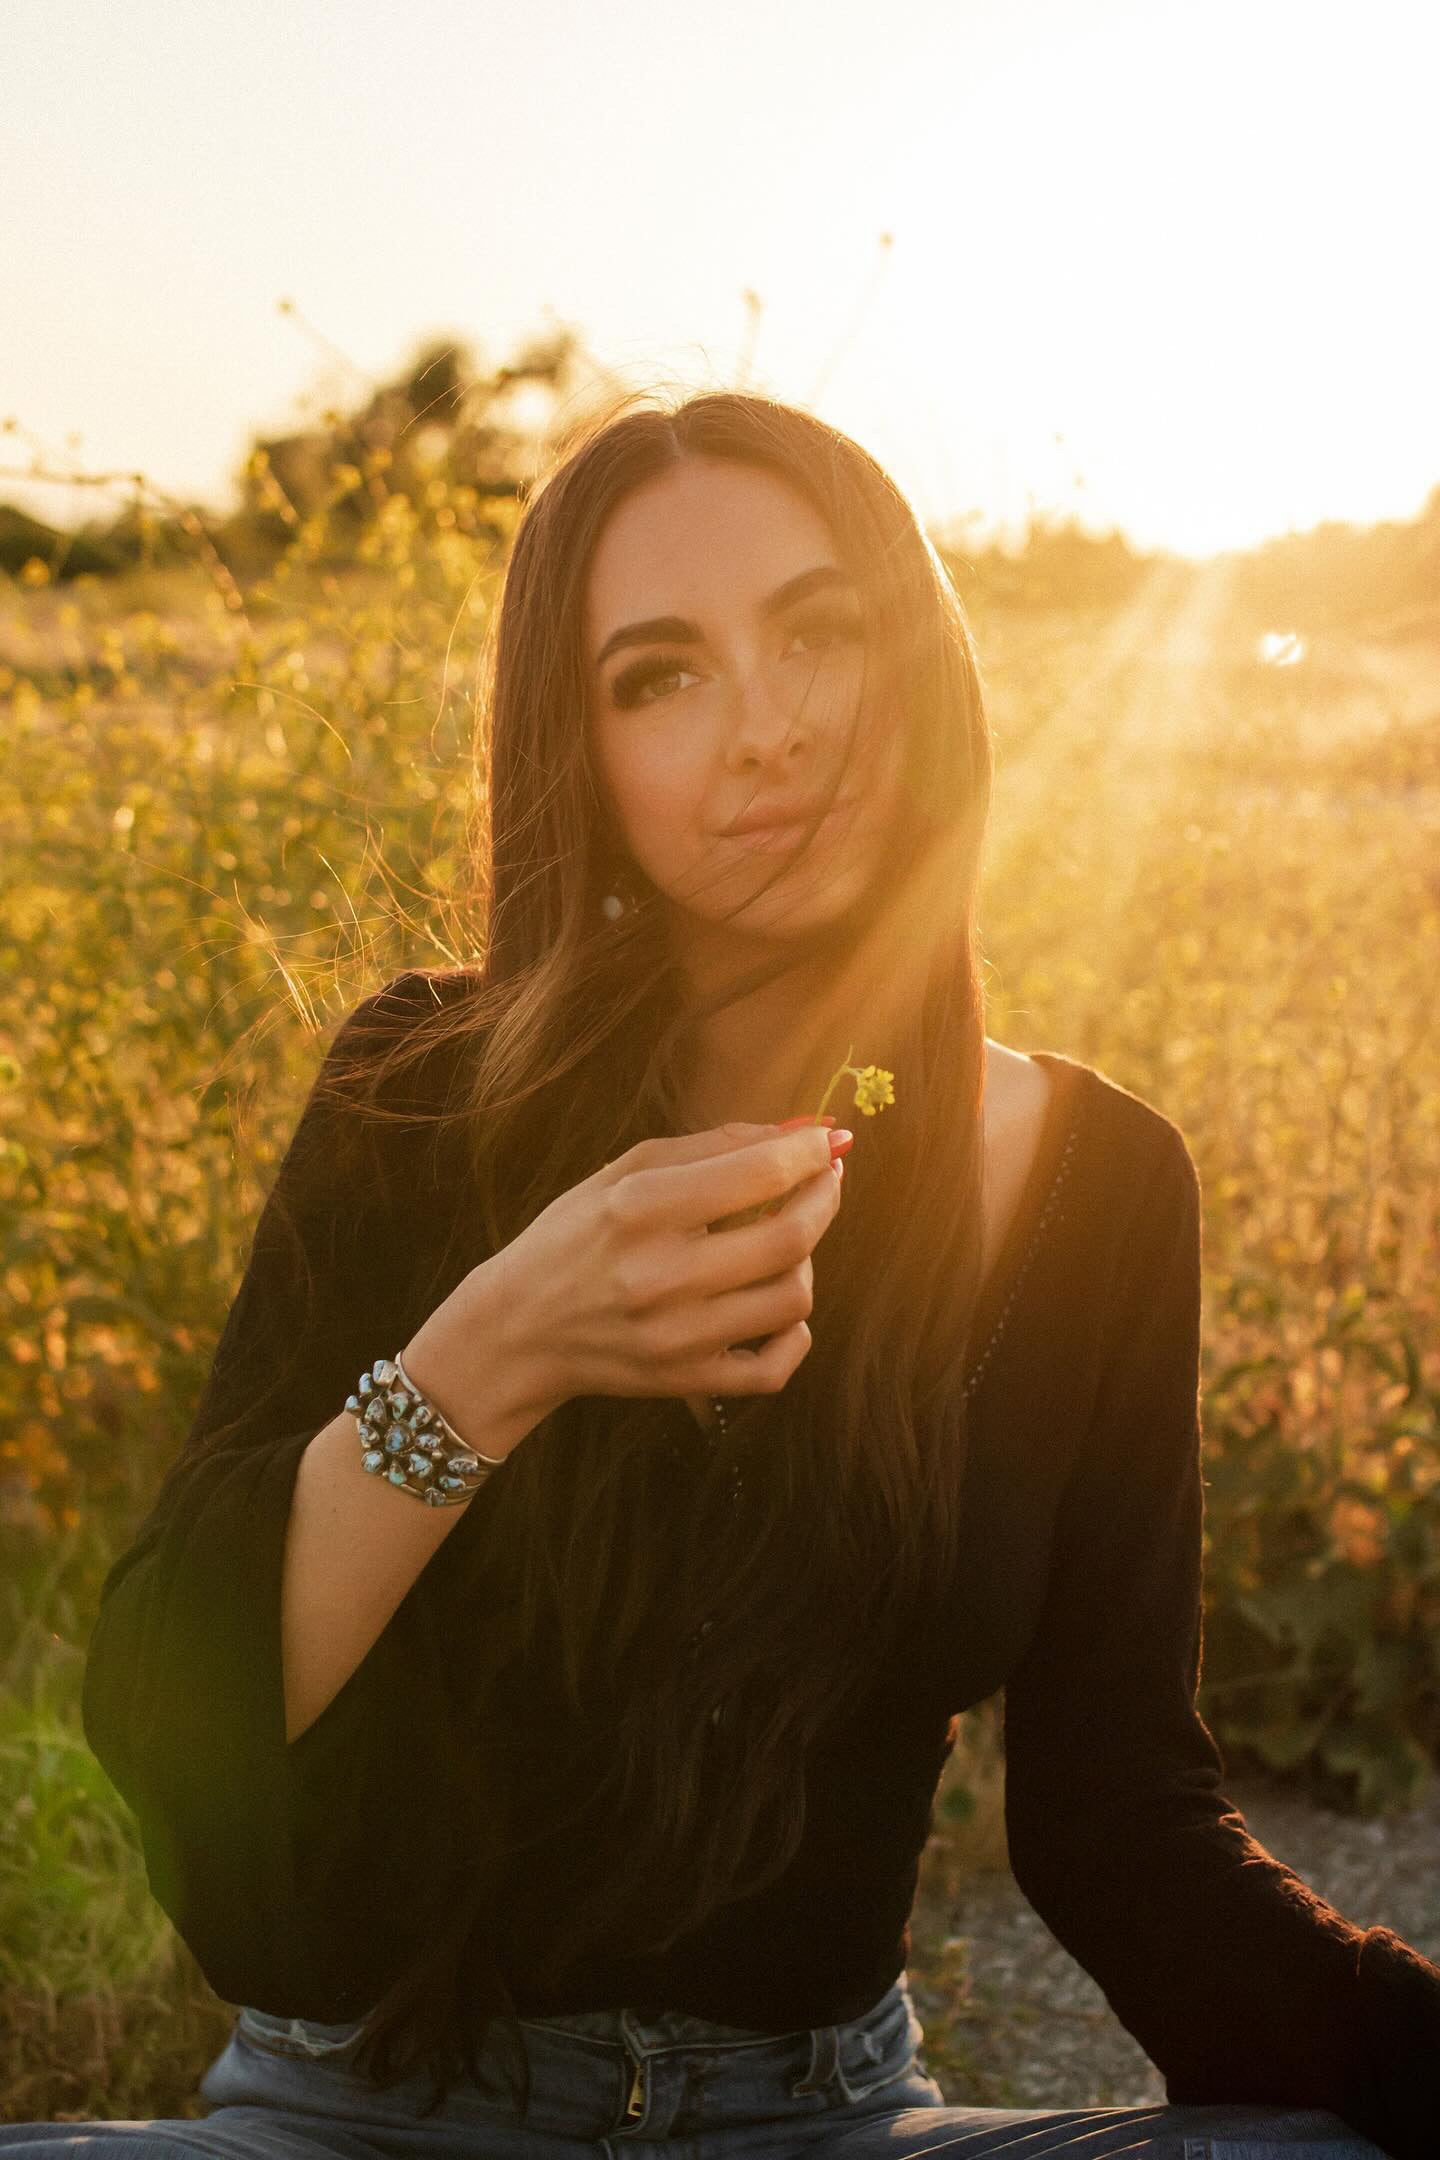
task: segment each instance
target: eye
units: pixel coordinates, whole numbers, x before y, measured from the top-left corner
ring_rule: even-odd
[[[798,625],[793,634],[795,638],[816,640],[831,644],[862,636],[862,626],[852,614],[828,610],[810,617]]]
[[[613,680],[611,692],[614,704],[622,710],[657,701],[644,694],[657,685],[672,682],[679,676],[691,672],[676,662],[653,657],[636,663],[620,672]]]
[[[629,709],[657,702],[674,692],[663,687],[693,672],[675,660],[653,655],[620,671],[612,681],[611,699],[618,709]],[[832,609],[815,613],[796,625],[791,634],[791,640],[817,641],[822,647],[863,636],[862,625],[853,614]]]

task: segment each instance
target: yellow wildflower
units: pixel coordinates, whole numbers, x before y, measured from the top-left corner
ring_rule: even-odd
[[[893,1074],[872,1064],[855,1073],[855,1105],[864,1115],[875,1116],[881,1107],[894,1104]]]
[[[823,1116],[830,1097],[844,1075],[849,1073],[855,1081],[854,1106],[867,1116],[875,1116],[880,1108],[894,1104],[893,1073],[874,1064],[859,1069],[848,1061],[853,1055],[853,1043],[847,1050],[847,1061],[838,1068],[828,1084],[815,1117]]]

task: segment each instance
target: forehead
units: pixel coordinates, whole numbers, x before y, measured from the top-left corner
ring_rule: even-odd
[[[585,649],[593,655],[612,630],[627,622],[666,614],[700,619],[756,604],[795,572],[839,559],[827,522],[787,482],[770,472],[718,459],[690,458],[631,491],[607,518],[592,556],[585,593]]]

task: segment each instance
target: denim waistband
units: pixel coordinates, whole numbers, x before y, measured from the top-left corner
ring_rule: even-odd
[[[518,2019],[529,2071],[529,2101],[522,2112],[517,2096],[513,2044],[507,2047],[498,2031],[486,2034],[479,2057],[482,2081],[467,2079],[453,2087],[431,2119],[493,2129],[517,2126],[558,2137],[639,2142],[850,2107],[904,2076],[924,2037],[903,1972],[867,2011],[847,2021],[777,2034],[724,2025],[679,2010],[646,2016],[629,2007]],[[416,2113],[429,2087],[422,2074],[387,2088],[373,2086],[348,2064],[360,2025],[327,2025],[242,2008],[229,2045],[207,2072],[200,2091],[212,2106],[265,2103],[362,2119],[400,2120]]]
[[[777,2075],[793,2089],[835,2078],[867,2086],[877,2069],[908,2057],[923,2037],[905,1975],[901,1975],[870,2008],[849,2021],[777,2034],[721,2024],[681,2011],[669,2010],[647,2017],[633,2008],[567,2013],[518,2020],[526,2033],[592,2039],[624,2047],[633,2060],[642,2061],[679,2052],[709,2056],[718,2070],[730,2062],[750,2076]]]

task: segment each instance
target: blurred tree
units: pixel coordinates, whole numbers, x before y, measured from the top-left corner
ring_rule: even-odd
[[[0,573],[19,578],[28,564],[42,563],[53,580],[194,558],[211,548],[239,576],[263,573],[311,520],[324,531],[311,556],[338,563],[352,559],[365,533],[403,497],[421,534],[452,529],[461,521],[468,537],[501,541],[513,526],[513,507],[533,473],[541,441],[557,409],[597,374],[576,331],[563,327],[524,343],[512,361],[484,371],[461,339],[427,338],[391,382],[383,383],[352,410],[327,412],[322,425],[253,440],[236,480],[237,507],[218,518],[140,482],[141,493],[108,521],[94,520],[73,531],[54,528],[18,508],[0,504]],[[505,505],[509,514],[487,514],[486,504]]]
[[[512,499],[522,493],[534,466],[538,438],[558,403],[574,390],[582,372],[582,348],[574,331],[562,329],[523,348],[514,360],[485,373],[463,341],[427,340],[396,377],[350,413],[328,415],[328,425],[283,436],[256,438],[239,476],[240,509],[217,537],[228,554],[239,544],[247,553],[258,543],[279,549],[305,519],[325,513],[343,553],[395,495],[407,496],[424,526],[427,508],[445,515],[453,488],[470,488],[482,499]],[[505,526],[497,518],[489,527],[498,539]]]
[[[123,567],[124,551],[109,544],[106,536],[87,529],[71,532],[58,529],[16,507],[0,504],[0,571],[19,578],[27,563],[37,560],[45,564],[51,577],[57,579],[88,573],[103,573]]]

